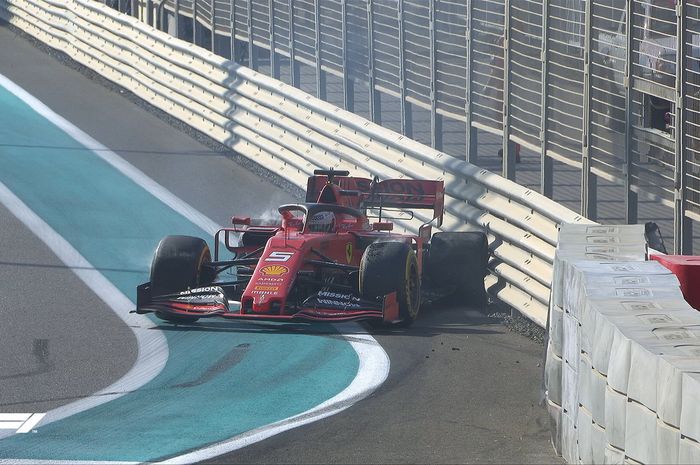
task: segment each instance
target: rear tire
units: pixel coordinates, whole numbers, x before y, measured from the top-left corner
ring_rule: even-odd
[[[436,288],[448,288],[452,290],[451,296],[453,301],[467,303],[471,306],[485,306],[488,301],[485,289],[484,280],[486,275],[489,256],[487,236],[481,232],[476,231],[472,232],[448,232],[436,233],[432,238],[427,259],[425,265],[425,275]]]
[[[401,242],[375,242],[368,246],[361,259],[359,275],[359,288],[361,295],[368,299],[375,299],[380,298],[392,292],[396,292],[399,308],[400,326],[410,326],[416,318],[420,308],[420,279],[416,255],[408,244]]]
[[[212,282],[214,278],[214,273],[203,265],[211,262],[211,255],[207,243],[202,239],[189,236],[167,236],[160,241],[155,253],[151,268],[151,295],[156,296],[177,293],[191,288],[195,288]],[[175,323],[191,323],[197,321],[198,317],[167,315],[161,312],[155,313],[161,319]]]

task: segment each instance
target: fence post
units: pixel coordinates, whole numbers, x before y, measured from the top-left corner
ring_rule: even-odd
[[[247,17],[248,39],[248,66],[252,69],[256,71],[258,70],[258,62],[257,57],[255,53],[254,41],[253,24],[253,0],[247,0]]]
[[[676,45],[677,49],[676,58],[676,76],[675,125],[675,159],[674,182],[674,254],[692,254],[692,221],[685,215],[686,203],[686,169],[684,156],[686,151],[686,139],[683,132],[686,126],[687,113],[684,107],[686,95],[685,83],[687,79],[687,58],[685,47],[687,40],[686,15],[685,2],[676,2],[676,9],[677,31],[676,38]]]
[[[274,4],[275,0],[269,0],[268,7],[269,20],[270,54],[270,76],[275,79],[280,79],[280,67],[279,58],[276,52],[275,20],[275,13]]]
[[[368,74],[369,96],[369,109],[371,122],[372,121],[381,125],[381,107],[380,96],[375,87],[375,74],[374,51],[374,45],[373,38],[374,34],[373,21],[373,0],[366,0],[367,14],[367,30],[368,52]]]
[[[237,62],[235,45],[236,37],[235,39],[236,34],[235,13],[235,0],[230,0],[230,25],[231,33],[230,31],[231,40],[230,44],[231,48],[230,52],[232,61]]]
[[[397,7],[398,31],[398,50],[399,56],[398,58],[399,72],[400,104],[401,118],[401,130],[402,134],[409,138],[413,138],[412,117],[411,105],[406,100],[406,83],[405,60],[405,36],[404,13],[404,0],[398,0]]]
[[[180,9],[179,0],[174,0],[174,23],[175,37],[178,38],[180,37],[179,30],[179,11]]]
[[[150,26],[154,27],[153,3],[153,0],[146,0],[146,23]]]
[[[632,169],[633,165],[632,148],[632,137],[633,127],[632,120],[633,116],[632,112],[633,108],[632,72],[634,56],[633,49],[634,45],[632,32],[634,24],[633,17],[633,7],[631,1],[626,1],[626,23],[625,27],[626,35],[626,60],[624,84],[625,84],[625,135],[624,150],[625,162],[623,167],[624,181],[626,194],[625,203],[625,207],[626,223],[635,225],[638,221],[638,195],[632,189]]]
[[[541,66],[542,83],[541,90],[541,115],[540,138],[541,143],[540,178],[540,192],[547,197],[552,198],[553,194],[553,160],[547,155],[548,141],[548,121],[547,108],[548,86],[548,63],[549,15],[548,0],[542,1],[542,29]]]
[[[341,0],[341,17],[342,55],[343,77],[343,99],[344,109],[351,112],[354,112],[354,84],[352,81],[348,72],[348,64],[347,47],[348,43],[347,36],[347,0]]]
[[[197,46],[197,0],[193,0],[192,5],[192,43]]]
[[[437,150],[442,150],[443,146],[442,121],[442,116],[437,113],[437,94],[436,90],[437,72],[436,50],[437,46],[436,35],[435,17],[436,5],[436,0],[429,0],[429,18],[430,64],[430,110],[431,132],[431,146]]]
[[[315,46],[316,74],[316,95],[319,99],[326,100],[326,78],[325,73],[322,69],[321,64],[321,31],[320,24],[321,20],[320,9],[320,2],[323,0],[314,0],[315,31],[315,40],[316,48]]]
[[[210,23],[211,29],[211,49],[212,53],[216,53],[216,11],[215,4],[216,3],[212,2],[210,12],[211,10],[211,25]]]
[[[585,2],[584,63],[583,107],[582,156],[581,189],[581,214],[586,217],[594,221],[597,219],[597,178],[591,171],[590,149],[589,151],[591,119],[590,117],[591,99],[590,54],[592,41],[591,22],[591,14],[592,12],[591,1]]]
[[[295,87],[300,88],[300,70],[295,58],[294,24],[294,0],[288,0],[289,14],[289,48],[290,62],[291,84]]]
[[[502,150],[503,154],[502,167],[502,176],[510,180],[515,180],[515,144],[510,141],[510,106],[509,102],[510,86],[510,55],[511,41],[510,20],[511,10],[510,6],[511,0],[504,0],[504,7],[505,14],[504,23],[504,29],[503,52],[504,56],[503,63],[503,143]]]
[[[466,80],[465,93],[465,111],[466,161],[473,164],[478,164],[478,132],[476,128],[472,127],[472,89],[471,85],[473,76],[472,73],[472,52],[473,34],[472,32],[473,0],[466,0],[466,9],[467,13],[466,20],[466,35],[465,39],[466,49],[466,63],[465,76]]]

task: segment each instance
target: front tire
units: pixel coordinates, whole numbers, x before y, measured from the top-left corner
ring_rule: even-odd
[[[369,299],[381,298],[392,292],[396,292],[399,308],[400,326],[410,326],[416,318],[420,308],[420,278],[416,256],[414,252],[408,244],[401,242],[376,242],[369,245],[362,256],[359,274],[359,287],[361,295]]]
[[[207,243],[202,239],[189,236],[167,236],[161,240],[155,252],[151,268],[151,295],[156,296],[171,294],[198,287],[210,283],[214,278],[213,272],[204,265],[211,263],[211,255]],[[156,311],[156,315],[161,319],[175,323],[191,323],[197,321],[197,317],[173,315],[169,315]]]

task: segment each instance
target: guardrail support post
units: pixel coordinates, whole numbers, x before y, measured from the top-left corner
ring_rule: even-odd
[[[631,2],[627,0],[626,5],[626,43],[625,86],[625,131],[624,152],[625,162],[623,166],[624,184],[626,194],[625,197],[625,219],[628,224],[636,224],[638,221],[638,194],[632,190],[632,170],[633,164],[632,149],[633,115],[632,111],[633,103],[632,76],[632,72],[634,56],[633,49],[634,44],[632,31],[634,26],[633,15],[633,8]]]
[[[541,94],[541,120],[540,133],[541,149],[540,172],[540,192],[547,197],[552,198],[553,194],[553,160],[547,155],[548,143],[548,116],[547,112],[548,92],[548,46],[549,32],[548,28],[549,22],[549,1],[542,1],[542,27],[541,70],[542,79]]]
[[[431,131],[431,146],[437,150],[442,150],[443,145],[442,140],[442,116],[437,113],[437,95],[436,88],[437,72],[436,49],[437,45],[436,36],[435,16],[436,8],[436,0],[429,0],[429,18],[430,64],[430,109]]]
[[[381,124],[381,103],[380,96],[375,87],[375,75],[374,52],[374,45],[373,38],[374,34],[373,21],[373,0],[366,0],[367,14],[367,22],[368,58],[369,102],[370,120],[378,124]]]
[[[503,81],[503,141],[502,150],[503,154],[502,165],[502,176],[510,180],[515,180],[515,144],[510,139],[510,106],[509,102],[510,86],[510,44],[511,40],[510,25],[510,17],[511,13],[510,0],[504,0],[504,7],[505,14],[504,23],[504,29],[503,52],[504,56],[503,63],[504,80]]]
[[[687,56],[685,52],[685,46],[687,39],[685,2],[676,2],[676,18],[677,22],[676,47],[676,91],[674,131],[675,141],[674,199],[674,254],[691,254],[693,249],[692,238],[692,221],[685,215],[686,205],[686,166],[684,158],[686,150],[686,139],[684,135],[687,114],[684,108],[686,93],[685,83],[688,75],[686,68],[687,64]]]
[[[466,84],[465,93],[465,133],[466,139],[465,143],[466,153],[466,161],[473,164],[478,164],[478,131],[471,125],[472,117],[472,90],[471,85],[473,77],[472,74],[472,45],[473,41],[472,26],[473,9],[472,8],[473,0],[466,0],[466,9],[467,13],[465,34],[466,68],[465,80]]]
[[[413,138],[412,121],[412,110],[410,104],[406,100],[406,84],[405,61],[405,42],[404,5],[404,0],[398,0],[397,8],[398,30],[398,51],[399,55],[398,59],[399,71],[400,108],[401,114],[401,130],[402,134],[409,138]]]
[[[591,124],[590,119],[591,97],[590,60],[590,52],[592,43],[591,34],[591,1],[585,2],[584,63],[583,108],[582,155],[581,190],[581,214],[592,221],[596,221],[597,217],[597,178],[591,171],[591,164],[589,144],[590,142],[590,130]]]
[[[316,97],[325,101],[326,99],[326,77],[325,72],[322,68],[321,63],[321,48],[322,44],[321,39],[321,25],[320,2],[323,0],[315,0],[314,3],[315,29],[315,41],[316,45],[315,49],[316,71]]]

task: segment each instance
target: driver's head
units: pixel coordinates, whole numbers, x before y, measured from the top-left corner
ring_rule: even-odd
[[[331,232],[335,225],[335,216],[332,212],[328,211],[323,211],[315,214],[309,219],[307,223],[307,227],[308,231],[313,232]]]

